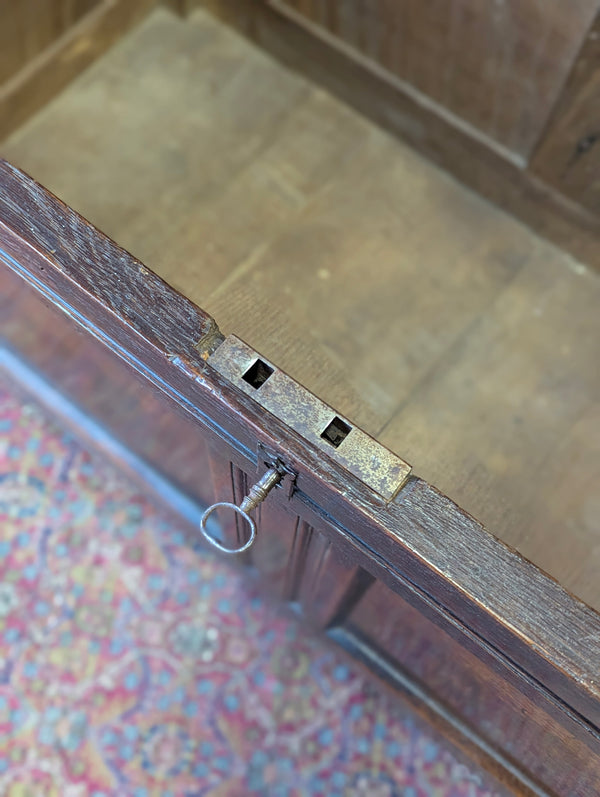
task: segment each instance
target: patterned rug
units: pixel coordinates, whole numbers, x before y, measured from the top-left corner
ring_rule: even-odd
[[[156,506],[117,471],[63,430],[32,401],[24,401],[0,383],[0,792],[8,797],[165,797],[270,795],[285,797],[300,795],[386,797],[477,796],[497,794],[484,774],[464,764],[404,703],[386,696],[328,642],[310,635],[282,612],[262,599],[240,574],[208,555],[194,552]]]

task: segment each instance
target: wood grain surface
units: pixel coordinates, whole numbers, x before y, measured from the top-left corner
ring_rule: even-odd
[[[26,168],[218,319],[224,331],[236,333],[413,464],[417,473],[450,495],[491,530],[593,606],[600,607],[597,490],[599,427],[594,422],[600,395],[598,360],[600,282],[592,273],[472,193],[340,103],[277,64],[201,11],[184,20],[159,10],[0,148],[2,152]]]
[[[291,10],[288,5],[244,0],[203,0],[202,5],[283,63],[326,89],[411,146],[464,183],[579,259],[600,269],[600,225],[596,214],[547,183],[528,167],[524,158],[499,145],[472,125],[466,123],[427,96],[328,32],[324,27],[313,24],[308,18]],[[197,6],[194,0],[186,0],[183,8]]]
[[[517,763],[536,776],[538,788],[532,783],[527,784],[535,794],[545,793],[551,783],[552,793],[585,796],[594,794],[600,773],[600,764],[593,749],[578,745],[574,736],[564,730],[558,730],[550,724],[540,696],[533,687],[527,694],[520,693],[505,675],[491,666],[486,666],[459,642],[382,584],[377,581],[355,608],[346,623],[332,635],[351,650],[356,646],[374,669],[391,667],[400,673],[410,673],[417,683],[432,695],[443,695],[445,706],[468,728],[476,728],[487,743],[494,747],[500,743],[508,762]],[[523,783],[514,786],[518,795],[529,793]],[[563,752],[567,748],[579,751],[573,758],[564,756]]]
[[[11,39],[11,47],[24,36],[27,41],[34,34],[44,17],[43,8],[52,6],[54,10],[53,19],[60,22],[65,31],[36,48],[36,54],[4,81],[0,81],[0,139],[14,130],[55,95],[144,16],[159,0],[99,0],[95,3],[43,2],[8,0],[8,22],[4,23],[0,12],[0,38],[5,34]],[[77,8],[81,11],[74,22],[73,13]],[[16,22],[20,36],[12,29]],[[0,41],[0,58],[3,45]],[[90,9],[83,14],[84,7]]]
[[[538,139],[597,9],[597,0],[580,0],[566,4],[558,0],[547,0],[542,5],[535,0],[506,0],[492,4],[473,0],[455,0],[450,3],[433,0],[403,0],[393,3],[377,0],[348,0],[342,3],[332,0],[269,0],[273,6],[292,9],[377,64],[463,119],[479,131],[526,158]]]

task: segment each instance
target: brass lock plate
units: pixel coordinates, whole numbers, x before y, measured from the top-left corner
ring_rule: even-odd
[[[207,362],[219,373],[252,398],[261,406],[345,468],[386,501],[392,500],[410,474],[411,468],[406,462],[342,416],[289,376],[264,359],[253,349],[234,335],[229,335],[208,358]]]

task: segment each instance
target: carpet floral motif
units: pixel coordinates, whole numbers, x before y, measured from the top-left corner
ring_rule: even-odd
[[[495,793],[483,774],[466,765],[402,703],[384,695],[333,646],[310,634],[263,599],[241,575],[211,556],[191,550],[180,531],[142,494],[115,469],[62,430],[38,406],[0,385],[0,794],[10,797],[242,797],[246,795],[394,797],[488,797]]]

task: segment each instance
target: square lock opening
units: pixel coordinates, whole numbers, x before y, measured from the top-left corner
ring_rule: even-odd
[[[246,371],[241,378],[255,389],[259,389],[270,377],[275,372],[273,368],[261,359],[257,359]]]
[[[325,440],[334,447],[338,448],[339,446],[351,431],[352,427],[336,415],[321,434],[321,438]]]

